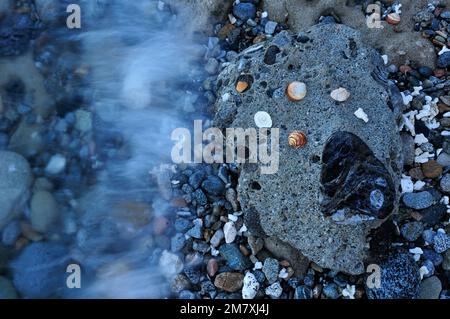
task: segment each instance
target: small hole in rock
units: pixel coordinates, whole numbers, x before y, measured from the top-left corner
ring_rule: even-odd
[[[261,190],[262,187],[261,186],[258,182],[254,181],[252,183],[251,181],[250,187],[251,189],[256,190]]]

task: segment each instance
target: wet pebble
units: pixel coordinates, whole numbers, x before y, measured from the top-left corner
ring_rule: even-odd
[[[235,5],[234,5],[233,9],[233,13],[236,17],[245,22],[249,19],[254,19],[256,15],[256,9],[255,4],[242,2]]]
[[[450,174],[445,174],[442,178],[440,182],[440,186],[442,191],[448,193],[450,193]]]
[[[407,193],[403,195],[402,199],[404,204],[409,207],[417,210],[424,209],[430,207],[433,203],[433,195],[426,191],[422,191],[424,192],[412,193]]]
[[[228,265],[231,269],[241,271],[251,267],[252,264],[248,257],[244,256],[241,252],[236,244],[232,243],[233,244],[224,244],[219,247],[219,252],[223,258],[227,261]]]
[[[275,282],[265,289],[265,291],[266,295],[274,299],[278,299],[282,294],[283,290],[279,282]]]
[[[271,284],[278,280],[279,267],[279,264],[277,260],[273,258],[266,258],[264,262],[262,270],[270,285]]]
[[[218,288],[228,292],[235,292],[239,291],[242,287],[243,285],[244,275],[240,273],[226,272],[217,275],[214,282],[214,285]]]
[[[438,277],[434,276],[431,277],[423,280],[420,286],[419,294],[418,298],[421,299],[438,299],[440,294],[442,290],[442,284]]]
[[[217,196],[221,195],[224,191],[225,190],[225,186],[221,180],[221,179],[216,176],[210,175],[201,184],[203,189],[204,190],[209,194]]]
[[[446,250],[450,248],[450,236],[442,232],[437,232],[436,236],[434,236],[434,240],[433,245],[434,250],[438,253],[442,253],[446,251]]]
[[[421,235],[423,231],[423,224],[420,222],[411,222],[402,226],[401,231],[402,236],[407,240],[412,242],[418,239]]]
[[[249,272],[248,271],[245,275],[243,283],[242,294],[242,298],[245,299],[254,299],[257,294],[258,290],[259,290],[260,284],[259,282],[253,273]]]

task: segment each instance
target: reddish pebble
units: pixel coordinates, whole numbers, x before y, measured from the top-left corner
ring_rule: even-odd
[[[218,269],[218,264],[216,259],[213,258],[209,260],[207,264],[207,272],[210,277],[212,277],[217,273]]]
[[[407,65],[403,65],[399,67],[400,72],[405,74],[411,71],[413,69],[409,66]]]
[[[166,217],[162,216],[157,216],[159,217],[155,217],[153,221],[153,226],[154,234],[157,235],[162,235],[168,227],[169,225],[169,221]]]
[[[446,73],[447,72],[443,69],[436,69],[434,72],[434,76],[439,78],[445,75]]]

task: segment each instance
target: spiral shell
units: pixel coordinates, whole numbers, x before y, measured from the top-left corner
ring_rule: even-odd
[[[401,18],[399,14],[394,12],[392,13],[391,13],[386,16],[386,20],[389,24],[393,25],[397,25],[401,22]]]
[[[288,142],[290,146],[297,149],[303,147],[307,144],[307,139],[306,135],[302,132],[298,131],[293,131],[295,132],[290,133],[288,138]]]

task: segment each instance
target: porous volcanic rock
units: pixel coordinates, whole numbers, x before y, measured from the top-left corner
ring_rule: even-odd
[[[364,259],[368,254],[366,238],[371,229],[377,228],[392,213],[397,211],[400,194],[398,192],[402,163],[401,144],[396,123],[397,112],[388,86],[377,80],[383,72],[383,61],[377,52],[364,44],[358,31],[340,24],[322,24],[305,31],[309,41],[297,41],[296,37],[285,31],[281,32],[271,40],[247,49],[221,72],[218,79],[218,99],[215,106],[215,125],[223,129],[227,127],[256,128],[253,115],[260,110],[271,114],[274,128],[280,129],[279,170],[274,174],[262,174],[257,164],[242,164],[238,190],[247,228],[257,236],[274,236],[296,248],[308,258],[323,267],[355,274],[364,273]],[[306,83],[307,93],[305,98],[298,102],[289,101],[284,93],[288,84],[294,80]],[[307,145],[298,149],[288,146],[288,135],[294,131],[304,131],[308,141]],[[330,92],[340,87],[346,88],[352,94],[347,101],[339,103],[331,99]],[[243,93],[236,92],[235,85],[243,75],[252,85]],[[367,123],[357,118],[354,114],[361,107],[370,119]],[[278,52],[274,59],[265,59],[266,52]],[[271,46],[277,46],[278,50],[271,50]]]

